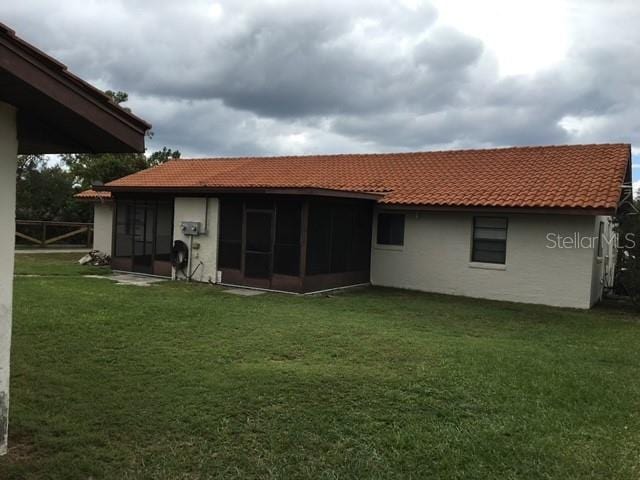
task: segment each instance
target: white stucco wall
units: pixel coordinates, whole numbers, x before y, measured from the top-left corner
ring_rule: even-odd
[[[113,205],[110,201],[103,203],[96,203],[94,206],[94,234],[93,249],[111,255],[112,253],[112,240],[113,218]]]
[[[13,277],[15,238],[15,179],[17,164],[17,151],[18,150],[15,108],[0,102],[0,226],[0,291],[0,455],[6,454],[8,424],[11,329],[13,286]]]
[[[189,238],[182,233],[180,226],[183,221],[201,222],[203,229],[207,225],[205,234],[193,238],[193,243],[201,247],[192,251],[192,272],[196,273],[192,276],[192,281],[207,282],[216,282],[218,242],[218,227],[219,201],[215,198],[192,198],[184,197],[175,199],[174,222],[174,240],[181,240],[189,246]]]
[[[407,212],[405,219],[405,238],[403,247],[376,246],[376,232],[377,214],[374,218],[371,276],[371,284],[472,297],[570,307],[587,308],[591,305],[592,289],[593,248],[549,248],[548,234],[573,237],[575,233],[592,237],[595,220],[593,216],[539,215],[508,215],[506,265],[478,264],[471,262],[473,213],[455,213]]]

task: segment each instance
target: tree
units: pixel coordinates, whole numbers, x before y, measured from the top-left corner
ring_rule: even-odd
[[[152,153],[147,160],[148,167],[151,167],[159,165],[171,159],[176,159],[180,158],[181,153],[177,150],[173,150],[163,147],[162,150],[157,151]]]
[[[89,221],[91,217],[90,205],[77,203],[73,196],[77,192],[74,188],[73,176],[59,165],[49,166],[45,157],[36,155],[28,155],[18,157],[16,204],[16,216],[20,220],[68,221]]]
[[[83,189],[87,189],[97,182],[106,183],[114,180],[163,163],[168,160],[181,157],[179,151],[163,147],[162,150],[154,152],[148,157],[143,154],[71,154],[63,155],[62,160],[74,177],[76,183]],[[109,90],[105,92],[116,104],[120,105],[128,100],[128,94],[122,91],[114,92]],[[147,134],[151,137],[153,133]]]
[[[109,97],[110,97],[112,101],[118,105],[119,105],[128,101],[128,93],[121,91],[113,92],[115,91],[110,90],[106,90],[104,93]],[[123,107],[125,110],[130,111],[130,109]]]
[[[46,164],[46,158],[42,155],[38,155],[33,154],[29,155],[22,155],[18,156],[17,169],[17,180],[18,182],[31,172],[39,169]]]
[[[142,154],[68,154],[62,156],[62,160],[67,167],[75,182],[81,189],[89,189],[94,183],[99,182],[106,183],[111,181],[131,174],[147,168],[147,164],[146,157]]]

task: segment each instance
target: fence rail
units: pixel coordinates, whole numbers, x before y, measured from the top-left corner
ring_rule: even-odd
[[[93,224],[89,223],[16,220],[16,243],[17,247],[33,247],[44,248],[67,247],[84,247],[91,248],[93,244]]]

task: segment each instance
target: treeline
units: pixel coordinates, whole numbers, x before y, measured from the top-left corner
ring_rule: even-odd
[[[35,155],[19,156],[18,161],[17,175],[16,218],[22,220],[69,221],[85,222],[92,221],[92,205],[75,200],[74,195],[82,190],[89,189],[96,182],[106,183],[113,180],[162,163],[172,158],[179,158],[181,152],[165,148],[153,153],[148,157],[143,154],[108,154],[98,155],[82,154],[64,155],[53,165],[45,156]]]

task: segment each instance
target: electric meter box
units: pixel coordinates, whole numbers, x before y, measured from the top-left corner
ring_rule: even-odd
[[[186,236],[199,236],[202,231],[201,222],[181,222],[181,229],[182,233]]]

